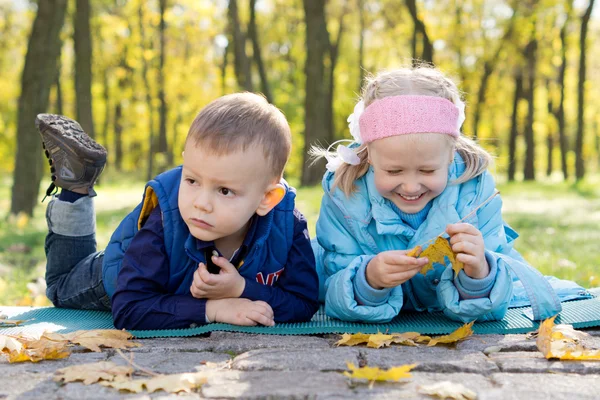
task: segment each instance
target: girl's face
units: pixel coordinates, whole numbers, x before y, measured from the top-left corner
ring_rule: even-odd
[[[405,134],[376,140],[368,145],[369,161],[373,168],[376,188],[383,197],[389,199],[403,212],[413,214],[420,211],[432,200],[443,192],[447,185],[449,165],[453,156],[453,147],[447,135],[441,134]]]

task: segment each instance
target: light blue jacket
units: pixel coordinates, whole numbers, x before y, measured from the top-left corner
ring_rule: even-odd
[[[501,211],[502,201],[498,195],[466,221],[479,229],[484,237],[487,261],[490,266],[489,287],[485,289],[483,298],[480,291],[469,289],[468,284],[477,281],[466,276],[462,270],[457,278],[447,259],[447,265],[436,264],[426,275],[418,274],[400,286],[379,291],[365,285],[364,273],[367,264],[377,254],[384,251],[409,249],[424,244],[444,231],[447,224],[458,222],[493,194],[495,187],[494,178],[487,172],[462,184],[448,184],[443,193],[434,199],[427,217],[416,231],[402,221],[399,215],[391,208],[389,200],[382,197],[375,188],[372,170],[355,182],[357,191],[349,198],[338,188],[331,192],[335,174],[327,171],[322,182],[324,193],[316,231],[318,243],[313,242],[320,279],[320,298],[324,302],[327,315],[347,321],[388,322],[403,310],[430,311],[442,311],[451,319],[466,322],[476,319],[480,321],[502,319],[509,306],[514,307],[531,305],[534,320],[545,319],[561,311],[561,301],[592,297],[588,292],[573,282],[543,277],[536,269],[529,265],[513,247],[514,241],[518,236],[502,219]],[[449,170],[449,182],[453,181],[464,172],[464,162],[457,152]],[[366,291],[372,301],[356,301]]]

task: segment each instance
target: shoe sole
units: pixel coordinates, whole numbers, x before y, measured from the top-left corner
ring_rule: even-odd
[[[49,153],[51,159],[52,153],[61,150],[68,152],[72,156],[82,159],[91,166],[96,167],[101,167],[106,163],[107,155],[106,149],[88,136],[77,122],[63,116],[52,114],[38,114],[35,121],[36,126],[41,136],[44,147]],[[56,148],[47,149],[46,142],[43,135],[51,136]]]

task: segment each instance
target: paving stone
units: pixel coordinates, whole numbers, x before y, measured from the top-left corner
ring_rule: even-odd
[[[170,351],[168,352],[138,353],[133,353],[133,362],[137,365],[156,373],[167,374],[172,374],[188,372],[196,372],[196,367],[200,367],[207,362],[215,363],[224,362],[232,359],[228,354],[208,352],[180,352]],[[120,365],[126,365],[128,361],[119,355],[111,356],[109,360]]]
[[[413,371],[442,372],[467,372],[483,374],[487,374],[499,371],[497,365],[486,357],[482,352],[468,351],[460,351],[456,349],[439,346],[430,347],[422,346],[417,347],[401,346],[393,346],[386,348],[379,349],[365,348],[361,348],[361,354],[369,366],[376,366],[384,368],[406,364],[418,364]]]
[[[569,361],[547,360],[540,352],[512,352],[508,353],[498,353],[490,354],[490,359],[496,363],[502,372],[537,373],[557,373],[555,372],[581,374],[585,375],[592,374],[600,374],[600,362],[596,361]]]
[[[326,339],[316,336],[284,335],[261,335],[240,333],[224,332],[212,332],[210,339],[213,345],[213,351],[226,352],[224,351],[240,354],[251,350],[260,349],[285,349],[289,350],[298,349],[310,349],[317,351],[320,349],[326,349],[330,347],[329,343]]]
[[[166,338],[148,339],[134,339],[134,341],[139,343],[143,346],[135,348],[131,348],[131,352],[138,352],[142,353],[158,351],[198,352],[214,350],[214,342],[207,336],[205,337]]]
[[[538,399],[550,400],[557,399],[598,399],[600,391],[600,377],[596,375],[585,376],[573,374],[566,374],[558,373],[554,374],[506,373],[498,373],[490,376],[490,379],[495,383],[495,388],[485,392],[479,393],[478,400],[488,400],[521,399],[525,400]]]
[[[347,369],[346,363],[351,362],[358,363],[359,350],[352,348],[336,348],[334,349],[325,349],[313,351],[312,349],[297,350],[265,349],[249,351],[234,358],[232,365],[234,369],[247,370],[286,370],[297,371],[301,370],[316,371],[342,371]]]
[[[526,340],[525,335],[476,335],[458,343],[457,342],[456,349],[462,351],[483,351],[491,347],[499,347],[498,351],[504,352],[517,351],[537,351],[535,340],[527,339]]]

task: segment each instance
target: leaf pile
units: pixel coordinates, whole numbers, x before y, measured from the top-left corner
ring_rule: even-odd
[[[378,348],[390,346],[393,343],[410,346],[416,346],[420,343],[427,343],[427,346],[434,346],[438,344],[451,344],[465,339],[473,334],[472,328],[474,321],[462,326],[450,334],[434,338],[415,332],[384,334],[380,333],[374,334],[365,334],[361,333],[353,334],[344,333],[336,345],[354,346],[366,343],[367,347]]]
[[[453,251],[448,240],[440,236],[438,236],[433,244],[429,245],[423,252],[419,245],[407,253],[407,255],[417,257],[426,257],[429,259],[429,263],[422,267],[420,273],[424,275],[429,271],[433,269],[433,265],[435,262],[446,266],[446,257],[452,265],[452,268],[456,275],[464,268],[464,264],[456,259],[456,255]]]
[[[574,330],[571,325],[554,325],[554,317],[544,320],[540,325],[538,336],[536,342],[538,349],[547,359],[600,361],[600,349],[591,349],[587,348],[585,341],[590,338],[590,335],[584,332]]]
[[[6,355],[10,363],[27,361],[38,362],[42,360],[67,358],[71,354],[70,347],[74,345],[80,345],[88,349],[96,352],[100,352],[102,347],[121,349],[140,346],[140,344],[129,341],[133,336],[126,331],[112,330],[99,330],[83,331],[84,330],[65,334],[52,333],[46,332],[38,339],[19,335],[15,336],[10,336],[0,335],[0,351]]]

